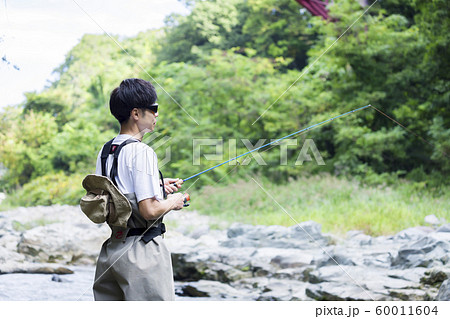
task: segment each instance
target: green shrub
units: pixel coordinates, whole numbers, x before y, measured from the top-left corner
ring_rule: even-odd
[[[39,177],[26,184],[19,190],[9,196],[2,205],[6,207],[17,206],[28,206],[45,205],[62,204],[77,205],[80,199],[85,193],[81,185],[84,175],[80,174],[75,174],[68,176],[61,172],[53,174]]]

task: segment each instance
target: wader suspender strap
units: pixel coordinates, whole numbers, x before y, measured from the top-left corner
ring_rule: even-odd
[[[116,180],[116,179],[118,175],[118,160],[119,154],[122,148],[127,145],[133,143],[137,142],[139,141],[135,140],[128,139],[121,144],[119,145],[112,145],[111,148],[110,153],[115,155],[114,156],[113,163],[111,168],[110,177],[114,184],[118,187]]]
[[[164,187],[164,180],[162,172],[159,169],[159,173],[162,185],[161,183],[161,185],[163,193],[163,198],[166,199],[167,199],[167,194]]]
[[[139,141],[129,139],[125,141],[119,145],[113,145],[114,138],[105,144],[102,150],[101,159],[102,175],[106,177],[107,176],[106,171],[106,164],[109,154],[114,154],[114,158],[112,167],[110,173],[110,178],[115,185],[118,186],[116,180],[117,175],[118,177],[118,157],[120,152],[123,147],[127,145]],[[159,173],[161,180],[161,185],[163,194],[163,198],[165,199],[167,198],[167,194],[164,187],[164,179],[161,171],[159,169]]]
[[[107,159],[109,155],[112,143],[114,139],[113,139],[109,141],[103,146],[103,147],[101,155],[101,160],[102,176],[107,176],[106,171],[106,165]]]

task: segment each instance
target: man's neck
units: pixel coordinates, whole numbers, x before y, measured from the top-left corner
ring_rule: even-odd
[[[138,130],[137,126],[131,127],[130,127],[126,125],[121,125],[120,133],[118,134],[124,134],[131,135],[132,137],[137,139],[141,141],[143,136],[143,134]]]

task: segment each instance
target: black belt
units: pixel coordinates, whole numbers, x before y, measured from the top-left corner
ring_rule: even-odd
[[[156,227],[152,227],[148,229],[146,228],[132,228],[128,231],[127,236],[127,237],[134,236],[139,236],[143,234],[144,234],[142,238],[141,238],[145,243],[146,244],[154,238],[163,234],[166,232],[165,224],[161,223]]]

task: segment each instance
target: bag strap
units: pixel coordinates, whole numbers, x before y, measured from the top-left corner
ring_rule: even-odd
[[[117,188],[118,186],[116,180],[118,173],[118,160],[119,154],[122,148],[127,145],[132,143],[139,142],[138,140],[130,139],[125,140],[122,144],[118,145],[113,145],[114,138],[106,143],[103,147],[101,157],[102,175],[107,177],[106,170],[106,165],[107,159],[110,154],[114,154],[113,164],[110,173],[110,178]],[[167,194],[164,187],[164,179],[161,171],[159,169],[159,173],[161,180],[161,185],[163,194],[163,198],[165,199],[167,198]]]
[[[159,169],[159,173],[161,180],[161,185],[163,194],[163,198],[166,199],[167,199],[167,194],[165,190],[164,184],[164,180],[162,172]]]
[[[106,165],[107,159],[110,153],[112,142],[115,140],[113,139],[112,139],[106,143],[103,147],[101,155],[101,160],[102,176],[107,176],[106,171]]]
[[[116,179],[118,175],[118,160],[119,154],[122,148],[127,145],[133,143],[138,142],[137,140],[131,139],[126,139],[122,144],[118,145],[112,145],[111,147],[110,154],[114,154],[114,157],[112,167],[110,173],[110,177],[114,184],[118,187],[116,180]]]

